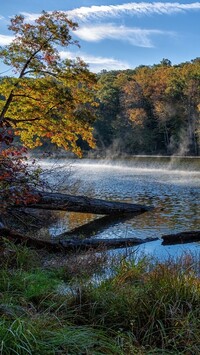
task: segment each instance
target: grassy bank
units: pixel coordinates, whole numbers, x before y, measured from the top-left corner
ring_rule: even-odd
[[[1,257],[0,280],[0,354],[85,354],[89,355],[102,354],[200,354],[200,298],[199,259],[190,255],[185,255],[177,261],[169,260],[164,263],[160,263],[146,257],[142,257],[138,260],[125,258],[113,261],[112,266],[114,272],[110,278],[98,283],[91,282],[91,276],[105,272],[105,266],[108,261],[105,254],[99,256],[89,252],[84,255],[60,255],[54,256],[43,251],[37,252],[24,247],[19,247],[4,241],[0,248]]]

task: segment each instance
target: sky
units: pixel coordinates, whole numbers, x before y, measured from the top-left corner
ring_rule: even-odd
[[[91,71],[98,72],[102,70],[116,70],[133,69],[138,66],[158,64],[163,58],[168,59],[174,64],[182,63],[200,57],[200,2],[188,1],[155,1],[151,2],[147,1],[103,0],[41,0],[1,0],[0,15],[0,45],[3,46],[10,43],[12,37],[12,33],[8,31],[7,27],[11,18],[16,14],[23,14],[27,22],[31,22],[40,14],[42,10],[49,11],[58,10],[67,12],[69,18],[78,23],[80,27],[73,33],[73,38],[79,41],[81,48],[74,46],[63,48],[60,54],[62,58],[71,58],[80,57],[88,64]],[[0,75],[8,75],[13,71],[0,62]]]

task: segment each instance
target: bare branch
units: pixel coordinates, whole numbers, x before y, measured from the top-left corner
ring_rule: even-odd
[[[40,69],[40,74],[44,74],[49,75],[55,77],[57,77],[57,74],[49,71],[41,70]],[[29,70],[25,72],[24,75],[24,76],[28,74],[36,73],[36,70]]]
[[[5,120],[8,121],[15,123],[24,122],[38,121],[42,119],[40,117],[32,118],[20,119],[16,119],[8,117],[5,117]]]

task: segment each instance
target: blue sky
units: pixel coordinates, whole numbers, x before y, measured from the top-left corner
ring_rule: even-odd
[[[9,23],[9,18],[16,14],[22,13],[26,17],[27,22],[31,21],[40,14],[42,10],[48,11],[57,10],[67,11],[69,18],[79,23],[79,28],[74,34],[74,38],[79,40],[81,48],[73,47],[63,48],[61,54],[63,58],[67,57],[72,58],[79,56],[83,58],[89,65],[91,70],[97,72],[101,71],[102,69],[111,70],[134,68],[140,65],[152,65],[158,63],[164,58],[171,60],[172,64],[176,64],[190,60],[200,56],[200,2],[188,1],[175,2],[175,1],[156,1],[152,2],[146,1],[107,0],[34,0],[30,1],[26,0],[2,0],[0,11],[0,45],[4,45],[10,42],[12,34],[8,32],[7,27]],[[4,65],[0,64],[0,72],[7,69]],[[9,75],[9,71],[5,74]]]

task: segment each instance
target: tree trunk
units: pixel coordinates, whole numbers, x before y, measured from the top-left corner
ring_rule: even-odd
[[[193,242],[200,241],[200,231],[188,231],[184,232],[181,232],[176,234],[164,235],[162,237],[163,241],[162,244],[165,245],[170,245],[177,244],[188,243]]]
[[[39,197],[37,202],[28,204],[24,207],[29,208],[33,208],[51,210],[57,210],[68,211],[89,213],[107,215],[120,215],[127,214],[142,213],[148,211],[153,208],[138,204],[134,204],[119,202],[109,201],[81,196],[74,196],[60,193],[40,192]],[[21,207],[23,206],[15,206],[17,207]]]

